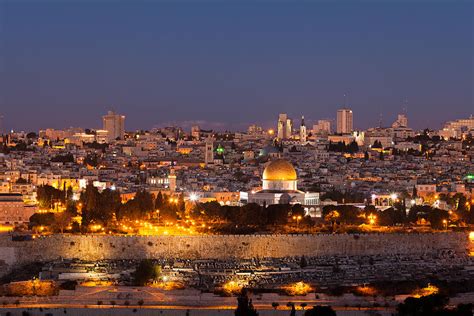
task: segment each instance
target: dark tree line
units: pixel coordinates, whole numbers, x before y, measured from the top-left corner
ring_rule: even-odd
[[[262,228],[268,226],[283,225],[287,224],[290,216],[304,216],[304,210],[300,204],[293,205],[283,204],[278,204],[266,206],[262,206],[252,203],[240,207],[238,206],[222,206],[216,202],[208,202],[195,207],[193,211],[193,217],[201,219],[205,221],[222,221],[231,223],[238,226],[248,226]]]
[[[69,187],[63,190],[57,189],[49,185],[40,185],[37,189],[37,200],[40,208],[47,209],[53,208],[55,202],[60,202],[65,204],[67,200],[67,197],[72,198],[72,189]]]
[[[330,141],[328,145],[328,151],[338,152],[351,153],[355,153],[359,151],[359,147],[356,141],[355,140],[350,143],[346,145],[345,142],[341,141],[336,143],[334,143]]]
[[[419,298],[410,297],[397,307],[397,316],[473,316],[473,304],[460,304],[455,308],[448,307],[449,298],[440,294],[435,294],[426,296]]]
[[[52,157],[50,161],[53,162],[69,163],[73,163],[75,160],[73,154],[69,153],[61,155],[61,154]]]
[[[99,190],[90,183],[81,194],[80,199],[82,206],[82,225],[87,226],[92,223],[99,223],[106,225],[112,220],[121,206],[121,198],[119,192],[108,189],[99,192]]]

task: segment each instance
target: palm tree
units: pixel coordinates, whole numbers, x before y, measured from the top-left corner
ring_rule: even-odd
[[[300,305],[303,311],[305,310],[305,307],[307,307],[307,303],[301,303]]]
[[[278,306],[279,308],[279,303],[278,302],[274,302],[271,304],[274,309],[277,310]]]

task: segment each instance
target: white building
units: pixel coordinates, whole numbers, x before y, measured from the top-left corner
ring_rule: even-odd
[[[283,113],[278,115],[280,116],[279,117],[277,125],[277,136],[279,140],[285,140],[291,137],[292,133],[292,122],[290,118],[288,118],[287,114]]]
[[[300,129],[300,143],[305,144],[307,141],[307,135],[306,126],[304,120],[304,116],[302,116],[301,124]]]

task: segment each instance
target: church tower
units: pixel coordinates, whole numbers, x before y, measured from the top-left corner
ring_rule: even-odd
[[[214,160],[214,149],[213,144],[214,140],[210,135],[207,139],[206,137],[205,146],[205,165],[212,164]]]
[[[176,190],[176,176],[175,171],[173,167],[171,167],[170,170],[170,172],[168,176],[169,184],[169,188],[171,192],[175,192]]]
[[[304,116],[302,116],[300,130],[300,142],[301,144],[305,144],[307,141],[307,133],[305,124],[304,120]]]

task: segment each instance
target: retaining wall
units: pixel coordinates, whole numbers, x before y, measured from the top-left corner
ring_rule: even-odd
[[[10,265],[35,261],[47,261],[62,258],[79,258],[85,260],[116,259],[137,259],[167,257],[177,257],[187,259],[223,259],[236,258],[243,259],[255,257],[259,258],[297,256],[320,256],[343,255],[351,256],[364,255],[379,255],[408,254],[419,255],[436,252],[447,249],[462,253],[467,251],[473,245],[469,242],[468,233],[454,233],[366,234],[355,235],[343,234],[293,235],[219,235],[197,236],[120,236],[98,235],[54,235],[41,237],[31,241],[11,241],[11,237],[7,235],[0,236],[0,262]]]

